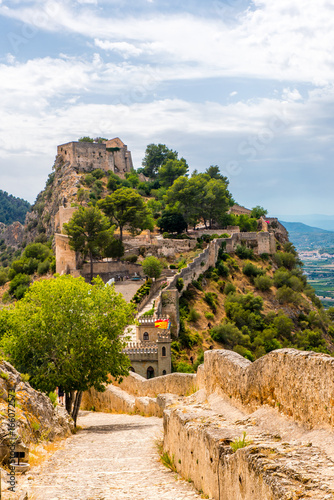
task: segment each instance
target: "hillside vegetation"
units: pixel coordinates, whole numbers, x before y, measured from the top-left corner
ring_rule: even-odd
[[[7,225],[11,224],[16,221],[18,221],[23,224],[24,224],[27,212],[30,210],[31,206],[28,202],[20,198],[15,197],[12,195],[10,195],[5,191],[0,190],[0,222],[1,222]]]
[[[195,371],[198,365],[203,362],[203,351],[212,348],[232,349],[252,361],[275,349],[288,347],[330,354],[334,352],[334,337],[333,310],[325,311],[313,288],[307,284],[307,279],[302,270],[302,265],[292,244],[287,242],[284,247],[278,246],[278,252],[273,256],[263,255],[258,257],[253,255],[252,251],[242,246],[238,247],[235,255],[230,255],[221,250],[215,268],[210,269],[183,291],[180,301],[180,336],[172,344],[174,370],[188,372]]]

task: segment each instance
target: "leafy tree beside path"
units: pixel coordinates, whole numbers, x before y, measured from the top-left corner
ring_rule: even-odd
[[[127,303],[121,295],[116,293],[114,287],[105,286],[100,278],[94,280],[94,285],[87,284],[83,278],[75,278],[64,274],[53,279],[36,282],[32,285],[24,298],[17,302],[15,306],[0,312],[0,323],[6,323],[5,333],[1,342],[8,359],[19,371],[30,375],[30,382],[33,387],[47,393],[54,391],[57,386],[61,386],[66,394],[66,408],[71,413],[73,402],[73,393],[77,391],[72,417],[76,423],[82,393],[92,387],[101,392],[105,390],[104,384],[108,383],[108,373],[117,378],[128,374],[130,363],[128,357],[122,353],[125,343],[122,337],[125,327],[133,321],[134,306]]]

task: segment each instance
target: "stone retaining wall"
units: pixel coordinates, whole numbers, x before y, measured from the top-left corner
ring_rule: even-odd
[[[330,355],[299,351],[294,349],[282,349],[271,352],[252,363],[233,351],[221,350],[205,351],[204,364],[199,367],[196,379],[196,385],[210,394],[216,392],[244,410],[253,411],[262,405],[267,404],[277,408],[283,413],[311,428],[334,427],[334,360]]]

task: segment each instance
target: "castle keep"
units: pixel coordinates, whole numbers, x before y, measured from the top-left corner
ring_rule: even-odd
[[[68,163],[79,172],[88,172],[99,168],[106,171],[111,171],[125,179],[125,173],[130,173],[133,168],[131,153],[123,142],[118,138],[111,139],[102,143],[78,142],[72,142],[58,146],[57,151],[58,158],[62,158],[64,163]]]

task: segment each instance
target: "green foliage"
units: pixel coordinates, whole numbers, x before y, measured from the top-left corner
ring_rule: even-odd
[[[145,281],[145,282],[137,291],[131,300],[131,302],[136,304],[140,303],[144,296],[149,295],[151,286],[152,286],[152,281],[153,280],[149,279]]]
[[[253,249],[248,248],[244,245],[237,245],[235,252],[238,257],[242,259],[252,259],[254,258],[254,254]]]
[[[211,329],[210,334],[212,339],[216,341],[221,343],[226,344],[231,347],[237,344],[241,344],[243,340],[243,336],[240,330],[232,323],[226,323],[215,326]]]
[[[115,259],[119,259],[124,255],[124,251],[125,251],[123,243],[119,239],[115,238],[114,237],[106,248],[105,247],[104,253],[105,257],[113,258]],[[137,261],[137,257],[136,255],[136,259]]]
[[[42,280],[33,284],[23,299],[17,302],[15,306],[6,313],[10,316],[10,328],[2,339],[2,347],[16,368],[30,375],[30,382],[33,387],[47,393],[54,391],[56,386],[62,386],[66,393],[77,390],[84,391],[92,387],[99,391],[104,391],[104,384],[108,383],[108,374],[118,377],[128,373],[129,361],[126,355],[121,352],[125,345],[122,338],[125,327],[133,321],[133,306],[127,304],[121,295],[116,293],[114,287],[106,287],[101,279],[94,280],[94,285],[90,285],[83,279],[64,275],[51,280]]]
[[[216,265],[219,276],[224,277],[228,277],[229,275],[229,270],[228,266],[225,265],[223,261],[221,261],[217,264],[219,265]]]
[[[168,160],[178,160],[178,153],[168,148],[163,144],[149,144],[146,149],[144,158],[142,162],[143,167],[142,172],[146,177],[153,178],[157,177],[159,170],[164,163]]]
[[[15,276],[10,283],[9,289],[9,293],[10,295],[18,300],[22,298],[28,289],[31,282],[31,280],[29,276],[25,274],[20,273],[16,275]]]
[[[122,258],[122,261],[133,263],[136,263],[138,259],[138,256],[134,254],[130,255],[128,255]]]
[[[152,278],[156,279],[160,277],[163,267],[162,264],[159,259],[153,256],[148,256],[150,257],[146,257],[142,264],[144,274],[151,278]]]
[[[283,286],[277,290],[276,296],[277,300],[281,303],[291,303],[289,304],[299,305],[301,302],[302,297],[299,293],[294,291],[289,287],[285,285]]]
[[[193,365],[191,365],[185,361],[181,361],[177,364],[176,368],[176,372],[181,373],[194,373],[195,370],[194,369]]]
[[[204,301],[210,306],[214,313],[216,312],[217,306],[217,294],[212,292],[208,292],[204,294]]]
[[[174,159],[167,159],[161,166],[158,172],[158,176],[161,186],[168,188],[173,185],[174,181],[179,177],[187,174],[189,168],[184,158],[180,160]]]
[[[105,251],[109,248],[113,238],[113,233],[114,227],[112,227],[109,221],[98,208],[93,206],[85,207],[81,206],[73,215],[69,223],[64,224],[64,231],[69,237],[69,242],[70,246],[74,251],[79,252],[85,257],[88,255],[91,263],[90,280],[93,278],[93,258],[98,258],[105,255]]]
[[[47,274],[50,269],[50,260],[46,260],[44,261],[39,263],[37,268],[37,272],[40,276],[41,275]]]
[[[183,232],[187,228],[187,224],[182,214],[177,212],[165,210],[162,214],[161,218],[158,220],[157,224],[161,232],[173,233],[177,233],[179,234]]]
[[[90,136],[85,136],[80,138],[79,137],[78,142],[83,142],[94,143],[94,139],[89,137]]]
[[[54,390],[54,392],[49,392],[49,394],[48,395],[54,407],[57,407],[58,403],[57,402],[57,394]]]
[[[7,282],[9,278],[8,277],[8,273],[7,269],[4,268],[0,268],[0,286],[2,286]]]
[[[239,354],[249,360],[253,362],[255,359],[255,358],[252,352],[248,349],[243,346],[239,345],[236,345],[233,349],[233,351]]]
[[[265,217],[268,213],[269,212],[262,207],[258,205],[259,206],[254,207],[251,212],[251,217],[256,219],[260,219],[261,217]]]
[[[133,235],[140,234],[141,230],[148,229],[153,230],[154,224],[151,213],[142,197],[133,189],[124,187],[119,189],[104,199],[99,201],[99,206],[110,220],[117,225],[120,230],[120,239],[122,242],[123,236],[123,230],[124,226],[128,226]]]
[[[243,448],[251,444],[251,441],[246,440],[246,433],[244,430],[243,435],[243,437],[239,439],[237,439],[231,443],[230,442],[231,449],[232,447],[233,452],[235,452],[239,449]]]
[[[210,312],[205,312],[204,314],[206,319],[210,320],[214,320],[215,318],[214,314]]]
[[[273,259],[279,268],[282,267],[287,269],[291,271],[293,269],[298,265],[300,264],[299,260],[298,259],[294,253],[286,252],[278,252],[274,254]]]
[[[248,262],[244,265],[243,270],[243,274],[247,276],[247,277],[254,278],[260,276],[262,276],[264,272],[263,271],[262,269],[256,266],[250,262]]]
[[[227,295],[231,293],[235,293],[236,291],[236,287],[231,283],[226,283],[225,287],[224,288],[224,293]]]
[[[5,191],[0,190],[0,221],[7,225],[9,225],[18,220],[23,225],[25,221],[26,213],[31,209],[31,205],[26,201],[20,198],[17,198],[9,194]]]
[[[273,282],[271,278],[267,276],[256,276],[254,280],[254,284],[257,289],[264,292],[270,290],[270,289],[273,284]]]
[[[200,317],[201,317],[200,313],[193,308],[190,308],[188,316],[188,321],[191,322],[197,322]]]
[[[176,287],[179,292],[181,292],[184,286],[184,282],[183,278],[178,278],[176,282]]]

